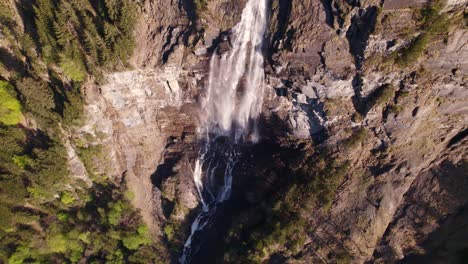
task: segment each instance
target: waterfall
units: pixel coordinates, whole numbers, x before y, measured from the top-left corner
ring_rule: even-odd
[[[236,140],[243,136],[253,136],[253,141],[257,135],[255,124],[251,124],[260,114],[262,105],[264,76],[262,46],[267,24],[267,0],[250,0],[243,11],[241,21],[233,29],[232,35],[233,39],[231,51],[219,58],[215,53],[211,60],[207,93],[202,102],[201,129],[206,132],[221,135],[230,135],[234,133]],[[241,96],[239,89],[240,85],[243,89]]]
[[[241,20],[232,30],[232,49],[220,57],[215,51],[210,61],[209,78],[205,95],[201,101],[200,130],[202,147],[195,165],[193,176],[194,180],[202,206],[202,211],[192,224],[191,233],[185,244],[182,255],[179,261],[183,263],[191,263],[193,237],[200,231],[209,226],[211,217],[216,213],[217,205],[229,199],[232,191],[232,175],[240,155],[239,144],[243,142],[257,142],[259,137],[257,126],[257,120],[261,112],[264,89],[264,60],[262,51],[264,38],[267,28],[267,0],[249,0],[243,10]],[[215,176],[223,174],[223,181],[221,185]]]

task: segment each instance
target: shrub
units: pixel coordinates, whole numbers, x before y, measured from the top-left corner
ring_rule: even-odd
[[[382,105],[387,103],[393,98],[395,94],[395,90],[392,84],[384,84],[376,89],[370,94],[366,97],[366,103],[367,109],[371,109],[372,107]]]
[[[362,127],[352,133],[352,135],[344,141],[344,146],[347,148],[355,147],[356,146],[364,141],[367,137],[367,130],[364,128]]]
[[[138,249],[141,245],[148,245],[150,242],[149,238],[143,235],[137,234],[133,234],[135,235],[130,235],[123,238],[122,240],[123,244],[126,248],[130,250],[134,250]]]
[[[67,249],[68,241],[64,235],[62,234],[50,234],[47,240],[47,243],[51,252],[58,253],[65,253]]]
[[[207,6],[207,0],[196,0],[194,1],[195,5],[195,6],[197,13],[201,12],[206,10]]]
[[[32,167],[34,163],[34,160],[30,157],[27,155],[14,155],[12,159],[15,164],[22,169],[26,169],[28,167]]]
[[[416,38],[412,40],[410,44],[404,49],[400,53],[396,60],[396,63],[401,66],[409,66],[416,62],[426,49],[428,45],[433,39],[437,35],[447,32],[450,22],[446,15],[440,13],[444,5],[442,0],[436,0],[429,4],[425,7],[421,9],[418,15],[421,24],[420,28],[422,31]]]
[[[8,263],[13,264],[21,264],[25,262],[23,261],[27,259],[30,257],[30,253],[28,248],[24,246],[21,246],[16,249],[16,250],[10,257],[8,260]]]
[[[174,229],[173,225],[169,224],[166,224],[165,228],[164,226],[164,233],[169,241],[171,241],[173,239],[174,235]]]
[[[118,225],[120,221],[122,214],[123,207],[121,202],[119,201],[115,203],[114,203],[110,206],[110,210],[107,216],[107,218],[110,224],[113,225]]]
[[[86,74],[86,69],[83,63],[80,61],[67,58],[65,58],[61,61],[60,65],[66,76],[70,79],[76,82],[80,83],[84,81],[86,77],[87,73]]]
[[[82,233],[77,237],[83,242],[87,244],[90,244],[91,243],[90,238],[90,232],[88,231],[89,232]]]
[[[14,214],[12,212],[9,207],[3,204],[0,204],[0,229],[6,232],[14,231],[13,230],[14,226],[13,222],[14,218]]]
[[[69,192],[64,192],[61,197],[61,202],[66,205],[71,205],[75,201],[75,197]]]
[[[63,221],[61,222],[65,222],[68,221],[69,217],[68,214],[61,212],[62,213],[58,213],[57,216],[58,220]]]

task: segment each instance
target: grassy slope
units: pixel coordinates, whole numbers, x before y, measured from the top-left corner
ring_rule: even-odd
[[[22,118],[21,107],[20,103],[14,95],[14,91],[12,86],[8,83],[4,81],[0,81],[0,122],[6,125],[15,125],[20,122]]]

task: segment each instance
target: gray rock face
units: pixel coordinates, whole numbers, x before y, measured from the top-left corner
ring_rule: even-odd
[[[454,74],[452,75],[466,76],[468,73],[468,59],[460,59],[468,57],[468,45],[466,44],[468,41],[468,30],[458,30],[449,34],[446,44],[439,43],[435,45],[431,48],[431,52],[435,55],[427,62],[427,68],[433,72],[442,73],[449,75]]]
[[[169,54],[175,50],[179,44],[183,43],[183,39],[189,29],[190,24],[190,20],[182,4],[171,1],[143,1],[140,20],[136,28],[136,46],[134,55],[131,63],[138,67],[153,67],[162,64],[168,60]]]
[[[157,232],[165,219],[161,205],[161,190],[155,190],[152,181],[152,176],[155,172],[159,162],[163,163],[168,138],[181,139],[187,127],[195,126],[196,120],[196,114],[192,107],[194,94],[192,81],[197,81],[179,68],[173,67],[166,67],[160,70],[144,70],[116,73],[111,74],[107,78],[106,84],[100,87],[88,87],[86,112],[87,120],[86,124],[78,130],[77,134],[94,136],[94,140],[88,143],[104,149],[105,155],[100,157],[96,164],[102,170],[95,173],[109,176],[119,182],[124,175],[130,190],[134,195],[134,205],[140,210],[146,222]],[[187,177],[188,183],[182,183],[187,190],[181,192],[184,202],[193,208],[197,202],[193,185]]]
[[[385,10],[391,10],[409,8],[421,6],[427,3],[429,1],[425,0],[412,0],[408,1],[402,0],[388,0],[390,1],[385,1],[384,6],[383,6]]]
[[[419,58],[406,67],[390,62],[422,32],[412,10],[427,1],[365,1],[273,0],[268,44],[265,48],[267,80],[262,120],[266,139],[282,146],[285,141],[307,143],[301,153],[305,156],[315,148],[309,146],[326,147],[339,160],[348,160],[351,165],[335,194],[330,210],[315,208],[302,217],[314,231],[295,254],[285,245],[275,245],[276,252],[287,263],[298,261],[302,263],[337,262],[345,253],[352,263],[389,263],[420,258],[425,254],[443,256],[444,239],[463,241],[450,231],[466,232],[461,222],[466,221],[466,154],[466,130],[468,123],[467,65],[468,61],[467,31],[460,20],[453,23],[448,32],[434,38]],[[172,246],[180,247],[186,237],[190,218],[197,209],[198,203],[192,180],[191,168],[196,150],[197,98],[203,95],[208,70],[207,61],[216,47],[221,52],[229,48],[229,30],[239,19],[245,1],[212,0],[207,2],[206,8],[193,15],[186,6],[172,1],[144,1],[137,33],[137,45],[132,61],[137,70],[109,75],[106,84],[100,87],[89,87],[87,91],[88,122],[78,133],[96,135],[93,143],[105,147],[107,171],[101,171],[118,179],[125,176],[135,195],[134,204],[142,210],[144,218],[163,239],[162,230],[167,223],[180,227],[180,241],[170,241]],[[247,189],[246,201],[260,203],[277,190],[274,184],[278,178],[294,175],[302,164],[292,162],[282,172],[268,173],[268,161],[251,170],[266,174],[257,179],[264,188],[260,191],[251,191],[255,183],[248,182],[247,171],[236,187]],[[464,1],[447,1],[448,17],[461,12]],[[357,128],[368,132],[350,148],[346,141]],[[259,217],[251,207],[244,210],[239,217],[254,219]],[[466,240],[449,249],[455,256],[466,244]],[[283,166],[274,155],[275,166]],[[267,262],[270,255],[261,260]]]

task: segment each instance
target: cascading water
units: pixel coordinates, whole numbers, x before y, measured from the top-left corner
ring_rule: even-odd
[[[202,211],[193,222],[190,236],[184,246],[183,254],[179,260],[182,263],[190,263],[193,252],[193,239],[197,232],[201,231],[211,224],[210,219],[215,215],[219,204],[230,198],[232,187],[232,175],[239,156],[239,143],[244,142],[258,142],[258,132],[256,123],[261,111],[264,91],[264,61],[262,51],[264,36],[267,29],[267,0],[249,0],[244,8],[241,20],[232,30],[232,50],[220,57],[216,53],[211,57],[209,78],[206,93],[201,103],[202,112],[200,117],[201,123],[199,128],[202,147],[194,169],[194,180],[202,205]],[[223,181],[221,184],[215,175],[223,174]]]

